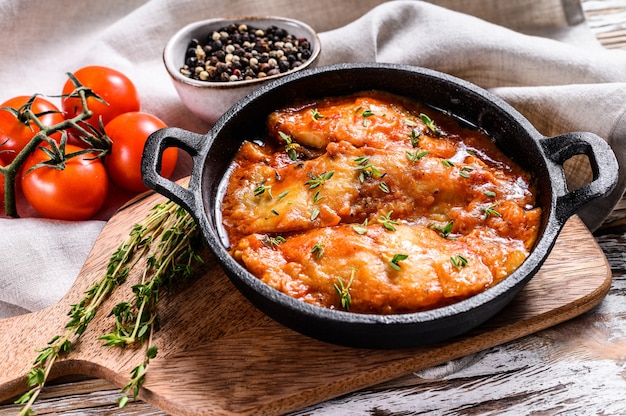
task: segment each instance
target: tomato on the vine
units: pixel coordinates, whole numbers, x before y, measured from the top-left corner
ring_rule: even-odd
[[[4,175],[0,174],[0,198],[4,198],[4,192],[5,184]],[[0,166],[4,167],[5,165],[4,160],[3,162],[0,158]]]
[[[16,96],[4,102],[0,106],[13,109],[15,112],[6,109],[0,110],[0,159],[6,164],[11,163],[17,155],[31,140],[40,129],[36,124],[25,116],[25,105],[31,100],[32,96]],[[30,105],[31,110],[39,119],[44,126],[51,126],[63,122],[64,116],[60,110],[51,102],[37,95]],[[50,136],[58,142],[62,134],[58,132]]]
[[[85,87],[89,88],[107,103],[104,103],[92,97],[87,98],[87,105],[94,115],[87,121],[91,126],[98,128],[100,117],[104,126],[119,114],[140,110],[140,99],[135,86],[127,76],[118,71],[111,68],[100,66],[86,66],[73,73],[74,77]],[[62,103],[62,108],[68,119],[74,117],[82,112],[82,104],[80,98],[75,96],[65,97],[74,91],[76,87],[70,78],[64,85],[62,92],[64,96]]]
[[[149,135],[159,129],[167,127],[165,123],[155,116],[144,112],[129,112],[118,116],[106,125],[104,129],[106,134],[112,141],[110,152],[105,156],[105,165],[110,178],[113,183],[123,189],[134,192],[141,192],[149,189],[143,184],[141,173],[141,164],[144,146]],[[178,157],[178,152],[176,148],[170,148],[163,151],[161,175],[168,178],[175,169]]]
[[[35,166],[51,158],[39,147],[25,160],[21,177],[21,184],[24,196],[31,206],[45,217],[66,220],[85,220],[91,218],[103,206],[107,196],[109,184],[107,174],[101,159],[95,157],[96,153],[88,153],[69,158],[65,162],[65,168],[61,170],[54,167],[44,166],[29,170]],[[77,146],[66,144],[65,154],[70,154],[84,150]]]

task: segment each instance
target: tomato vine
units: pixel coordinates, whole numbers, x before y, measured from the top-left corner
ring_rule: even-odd
[[[20,217],[17,208],[16,183],[22,167],[29,156],[42,144],[48,143],[52,145],[55,140],[50,137],[57,133],[61,132],[65,137],[70,129],[77,131],[81,140],[90,145],[94,145],[99,148],[90,150],[99,152],[99,157],[104,156],[110,147],[110,142],[102,130],[83,127],[83,122],[91,118],[93,114],[87,103],[88,98],[92,98],[100,102],[105,101],[90,89],[82,85],[74,78],[76,89],[69,95],[79,99],[81,104],[81,111],[75,116],[49,126],[44,125],[41,120],[41,114],[35,114],[30,105],[26,105],[19,109],[2,108],[2,111],[9,111],[17,118],[31,122],[39,129],[28,143],[17,153],[12,161],[4,166],[0,166],[0,172],[4,177],[4,199],[5,215],[9,217]],[[72,79],[72,74],[67,75]],[[33,97],[39,96],[36,93]]]

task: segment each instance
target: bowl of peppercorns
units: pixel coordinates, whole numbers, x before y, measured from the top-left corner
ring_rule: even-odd
[[[164,64],[183,103],[193,114],[212,124],[235,103],[265,83],[289,73],[312,67],[318,58],[321,48],[320,41],[315,31],[308,25],[300,21],[282,17],[241,17],[210,19],[191,23],[181,29],[169,40],[164,49],[163,56]]]

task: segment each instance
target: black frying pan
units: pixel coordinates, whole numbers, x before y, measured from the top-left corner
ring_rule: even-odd
[[[283,77],[257,90],[227,111],[207,134],[202,135],[175,128],[163,129],[152,134],[144,150],[143,173],[146,185],[174,201],[188,210],[198,223],[209,246],[232,282],[253,304],[277,321],[297,331],[318,339],[347,346],[381,348],[397,348],[435,343],[456,336],[481,324],[506,306],[539,269],[547,257],[567,219],[588,203],[609,193],[617,182],[618,166],[615,156],[604,140],[590,133],[572,133],[554,137],[543,137],[528,121],[509,105],[494,95],[472,84],[442,73],[417,67],[391,64],[364,63],[360,64],[341,64],[308,70]],[[515,272],[495,286],[473,297],[452,305],[424,312],[396,315],[366,315],[322,308],[299,301],[270,287],[249,273],[229,255],[220,237],[219,186],[231,161],[243,140],[263,137],[266,118],[272,111],[292,103],[297,99],[310,99],[351,94],[366,90],[380,90],[406,97],[446,112],[482,129],[492,137],[500,149],[533,175],[537,183],[538,194],[537,203],[544,211],[540,235],[529,257]],[[158,174],[163,151],[168,147],[177,147],[191,154],[194,164],[187,190]],[[587,155],[593,171],[593,181],[578,190],[568,191],[562,165],[568,159],[577,154]]]

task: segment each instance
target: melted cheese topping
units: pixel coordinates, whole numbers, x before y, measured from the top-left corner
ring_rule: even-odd
[[[236,157],[222,204],[223,223],[231,245],[231,254],[258,278],[288,295],[319,306],[349,310],[353,312],[386,314],[415,312],[447,305],[474,295],[497,283],[514,271],[528,255],[536,239],[541,213],[535,206],[535,193],[528,174],[501,153],[483,132],[462,127],[450,117],[401,98],[377,92],[369,92],[348,97],[337,97],[275,111],[267,119],[267,136],[262,145],[245,141]]]

